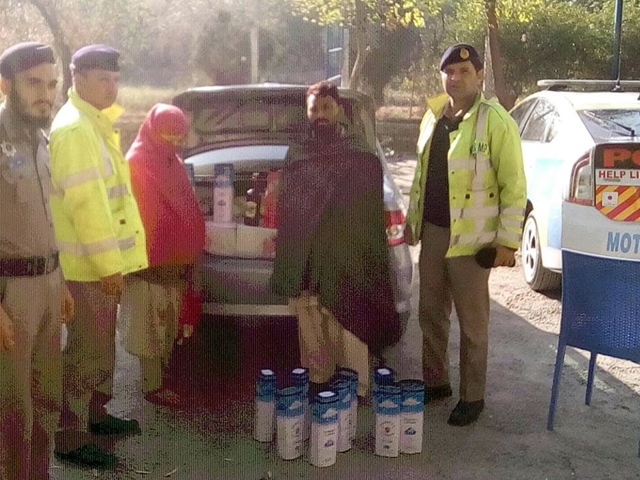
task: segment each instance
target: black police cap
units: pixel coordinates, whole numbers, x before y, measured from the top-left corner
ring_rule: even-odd
[[[11,79],[16,74],[45,63],[56,64],[54,53],[51,47],[44,44],[33,42],[25,42],[13,46],[5,50],[0,57],[0,75],[4,78]]]
[[[483,63],[478,53],[474,47],[468,44],[458,44],[450,47],[443,54],[440,64],[440,71],[444,70],[448,65],[467,61],[471,61],[475,68],[479,70],[483,68]]]
[[[112,47],[105,45],[89,45],[82,48],[75,52],[71,62],[75,71],[91,69],[100,69],[115,72],[120,72],[120,67],[118,61],[120,55],[118,51]]]

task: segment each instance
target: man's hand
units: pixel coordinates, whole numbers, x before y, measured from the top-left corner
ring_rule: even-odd
[[[186,338],[190,338],[193,334],[194,329],[193,325],[183,325],[182,328],[182,337],[186,339]]]
[[[122,292],[123,284],[123,277],[122,273],[118,272],[118,273],[100,279],[101,287],[102,292],[106,295],[120,297]]]
[[[0,305],[0,352],[12,352],[14,345],[14,326],[12,322],[7,314]]]
[[[63,295],[61,307],[61,319],[64,324],[71,323],[73,319],[74,315],[74,301],[72,296],[65,283],[63,289]]]
[[[502,245],[495,245],[496,255],[493,266],[494,268],[503,266],[510,267],[514,267],[516,263],[515,258],[515,254],[516,250],[506,247]]]

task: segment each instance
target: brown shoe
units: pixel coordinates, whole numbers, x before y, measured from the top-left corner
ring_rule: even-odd
[[[185,402],[182,396],[181,396],[169,388],[162,387],[158,389],[150,392],[149,392],[144,395],[145,400],[157,405],[164,406],[171,408],[180,408],[184,406]]]

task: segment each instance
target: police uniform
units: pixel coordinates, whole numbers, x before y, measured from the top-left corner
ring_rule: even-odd
[[[450,396],[448,347],[452,302],[455,306],[460,325],[460,401],[455,411],[469,414],[453,415],[448,421],[456,426],[465,424],[482,410],[486,381],[490,303],[488,284],[489,270],[479,266],[475,259],[476,253],[486,246],[499,245],[515,250],[519,245],[526,203],[526,191],[521,146],[517,126],[503,107],[493,100],[486,100],[479,91],[472,106],[460,119],[450,119],[443,114],[450,97],[445,94],[428,101],[429,108],[422,121],[418,143],[419,160],[410,194],[410,203],[406,225],[406,238],[411,245],[422,241],[419,264],[420,280],[420,297],[419,316],[424,338],[423,361],[427,398],[435,399]],[[481,60],[471,45],[459,44],[447,49],[441,60],[441,71],[451,64],[470,61],[477,70],[482,68]]]
[[[48,198],[51,187],[50,165],[46,138],[42,130],[29,128],[10,106],[6,103],[0,107],[0,298],[2,307],[13,324],[15,344],[11,352],[0,352],[0,479],[48,479],[50,447],[59,415],[61,391],[61,367],[60,334],[62,295],[62,279]],[[0,75],[10,81],[14,74],[44,63],[54,63],[53,53],[49,47],[39,44],[29,43],[15,46],[5,52],[0,59]]]
[[[118,299],[101,291],[100,279],[119,273],[124,275],[147,267],[145,236],[137,205],[133,196],[128,166],[120,150],[119,137],[113,125],[123,111],[117,104],[101,111],[86,101],[72,88],[67,102],[59,111],[52,124],[50,147],[54,191],[51,200],[55,228],[63,272],[76,305],[75,321],[68,328],[69,334],[64,352],[64,403],[61,422],[62,437],[70,437],[86,430],[88,423],[94,433],[130,433],[139,429],[136,420],[124,421],[108,415],[103,406],[111,399],[115,359],[115,335]],[[71,60],[76,71],[96,68],[113,72],[118,71],[118,52],[107,46],[95,45],[80,49]]]

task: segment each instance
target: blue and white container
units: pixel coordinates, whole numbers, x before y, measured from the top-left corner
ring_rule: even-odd
[[[395,381],[395,373],[393,369],[386,367],[382,367],[376,369],[374,373],[374,391],[377,386],[386,385],[392,385]]]
[[[358,404],[358,400],[357,391],[359,379],[358,372],[348,368],[339,368],[336,374],[336,378],[346,380],[350,383],[352,396],[351,399],[351,432],[350,437],[352,441],[355,439],[357,430]]]
[[[379,385],[374,392],[374,406],[376,426],[376,444],[375,451],[376,455],[384,457],[397,457],[399,453],[400,427],[401,421],[401,408],[402,398],[400,386],[394,384],[390,385]]]
[[[424,382],[419,380],[404,380],[398,383],[402,390],[401,422],[400,445],[400,453],[409,454],[417,454],[422,453],[424,421],[424,399],[425,393]]]
[[[216,164],[214,168],[213,207],[213,219],[216,224],[227,225],[233,224],[234,183],[234,168],[232,164]]]
[[[338,396],[337,408],[339,413],[338,428],[338,434],[337,451],[341,453],[345,452],[351,449],[352,445],[352,440],[351,433],[352,429],[351,420],[351,407],[352,387],[348,380],[340,380],[338,379],[331,383],[331,388]]]
[[[276,375],[271,369],[263,369],[259,372],[256,384],[255,409],[254,416],[254,439],[261,442],[270,442],[273,440],[275,417],[275,404],[277,388],[276,385]]]
[[[277,391],[276,408],[277,432],[277,448],[279,456],[285,460],[292,460],[301,456],[303,445],[302,434],[304,419],[303,390],[298,387],[288,387]]]
[[[312,412],[312,420],[309,456],[310,463],[317,467],[327,467],[335,464],[337,455],[338,430],[339,414],[337,406],[338,396],[335,392],[329,391],[323,391],[317,395],[311,408]]]
[[[292,386],[302,388],[303,392],[304,417],[303,432],[303,441],[309,440],[311,428],[311,412],[309,406],[309,372],[307,368],[298,367],[292,370],[291,375],[291,380]]]

